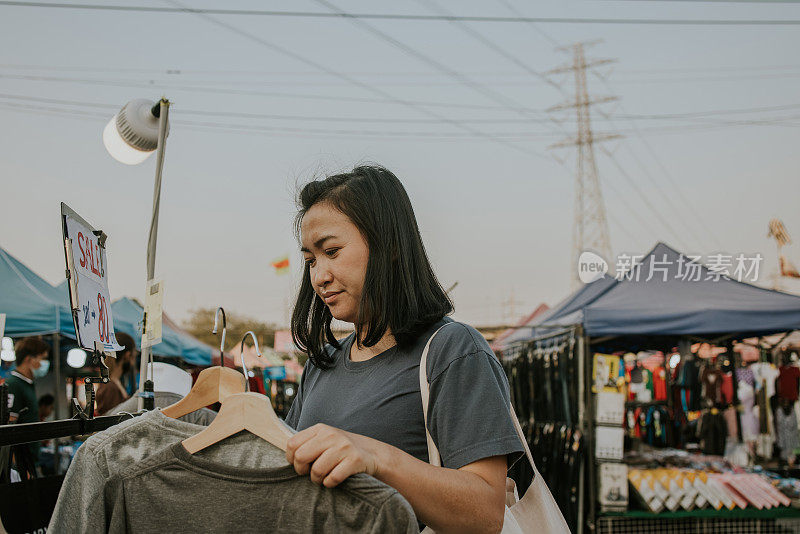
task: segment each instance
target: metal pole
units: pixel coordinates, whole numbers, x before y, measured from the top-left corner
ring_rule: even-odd
[[[159,129],[157,152],[156,170],[154,186],[153,205],[147,250],[147,283],[154,279],[154,274],[157,237],[163,164],[168,120],[169,100],[162,98],[160,102]],[[138,407],[141,411],[144,406],[144,399],[142,395],[144,384],[147,379],[147,369],[150,356],[150,347],[143,346],[141,351]],[[146,313],[143,324],[143,329],[146,328]]]
[[[62,407],[66,394],[65,388],[63,387],[61,375],[60,340],[60,332],[53,333],[53,362],[55,385],[55,420],[65,418],[62,413]],[[54,438],[54,473],[59,476],[60,457],[59,452],[59,440]],[[56,316],[60,331],[60,310],[56,307]]]
[[[573,335],[577,336],[578,380],[578,427],[583,435],[585,445],[589,440],[587,436],[586,409],[585,394],[587,381],[586,380],[586,369],[587,365],[586,356],[586,339],[582,325],[578,325],[575,330]],[[585,515],[584,513],[586,501],[585,491],[586,491],[585,479],[586,473],[585,469],[588,463],[588,458],[580,462],[579,473],[578,500],[577,506],[578,510],[576,523],[577,534],[583,534],[585,525]]]
[[[597,496],[596,483],[596,473],[597,465],[595,459],[595,421],[594,398],[591,388],[592,381],[591,379],[594,357],[589,336],[582,330],[584,338],[585,369],[584,370],[585,398],[586,405],[585,418],[586,430],[584,434],[586,441],[586,451],[587,485],[585,489],[588,508],[588,518],[586,518],[586,526],[590,532],[595,532]]]

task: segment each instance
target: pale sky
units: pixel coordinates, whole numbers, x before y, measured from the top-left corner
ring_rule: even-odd
[[[554,45],[601,39],[586,55],[619,61],[588,78],[592,96],[619,95],[620,101],[592,111],[596,132],[622,132],[624,139],[605,144],[611,156],[598,151],[597,162],[614,253],[646,253],[659,239],[687,253],[763,253],[762,284],[775,269],[775,246],[766,236],[769,218],[781,217],[791,235],[800,240],[798,193],[800,102],[800,33],[797,25],[653,25],[471,22],[462,26],[442,21],[366,20],[395,41],[394,45],[347,20],[335,19],[51,9],[0,5],[0,183],[0,246],[55,284],[63,280],[64,262],[60,243],[59,202],[63,201],[107,234],[111,297],[144,295],[146,243],[156,157],[132,168],[115,162],[105,151],[100,137],[105,123],[128,99],[169,97],[173,104],[164,173],[156,273],[166,282],[165,311],[181,320],[190,308],[218,306],[281,324],[298,279],[301,259],[292,232],[296,184],[364,162],[379,162],[400,177],[412,199],[428,251],[443,286],[459,283],[453,294],[457,318],[480,325],[511,322],[543,302],[554,304],[569,292],[574,186],[574,153],[546,148],[575,130],[572,115],[543,113],[574,93],[570,77],[551,77],[563,86],[563,93],[534,76],[572,60]],[[800,5],[768,3],[495,0],[391,3],[339,0],[336,6],[353,13],[437,14],[437,7],[459,15],[514,16],[508,6],[529,17],[800,20]],[[319,2],[226,1],[226,9],[328,11]],[[219,2],[129,0],[108,5],[219,7]],[[293,275],[276,277],[269,262],[289,252]],[[488,140],[440,120],[444,117],[493,136],[508,136],[504,144]],[[397,101],[425,102],[414,108]]]

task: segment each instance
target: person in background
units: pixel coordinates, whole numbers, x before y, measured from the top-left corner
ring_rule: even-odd
[[[96,403],[96,414],[103,415],[113,408],[126,400],[129,396],[121,381],[121,377],[131,369],[137,353],[136,345],[132,337],[124,333],[116,332],[116,338],[119,344],[125,348],[117,353],[116,358],[109,357],[105,359],[109,372],[109,382],[98,386],[95,399]]]
[[[46,375],[49,369],[48,353],[51,347],[39,337],[28,337],[18,341],[15,348],[16,358],[16,366],[7,380],[10,412],[10,422],[25,423],[39,422],[39,405],[34,382],[35,378],[40,378]]]
[[[38,401],[39,416],[39,420],[43,422],[43,421],[47,420],[54,410],[55,398],[52,394],[47,393],[41,396]]]
[[[18,341],[15,348],[16,358],[16,366],[4,383],[8,384],[9,423],[32,423],[39,422],[39,405],[34,380],[45,376],[49,369],[48,353],[51,347],[39,337],[28,337]],[[34,464],[38,463],[40,443],[29,443],[27,448],[30,452],[31,458]],[[15,462],[25,462],[22,458],[17,456],[18,452],[15,452]]]

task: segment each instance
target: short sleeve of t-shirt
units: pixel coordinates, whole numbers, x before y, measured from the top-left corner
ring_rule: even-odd
[[[428,428],[441,456],[443,466],[456,469],[478,460],[493,456],[522,452],[523,447],[514,427],[509,410],[510,401],[508,381],[501,365],[494,355],[483,337],[475,329],[460,323],[454,323],[443,328],[433,340],[428,356],[428,379],[430,386],[430,397],[428,411]]]

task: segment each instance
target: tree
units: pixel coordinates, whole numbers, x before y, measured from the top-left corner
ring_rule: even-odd
[[[274,347],[275,330],[279,329],[276,325],[260,321],[254,318],[226,311],[227,326],[226,337],[226,350],[232,348],[235,344],[239,344],[247,331],[253,331],[257,338],[260,346],[267,347]],[[218,347],[221,340],[221,319],[218,334],[212,334],[214,323],[215,308],[198,308],[190,311],[190,317],[183,324],[183,328],[198,339],[214,347]],[[251,346],[253,342],[248,339],[246,345]]]

